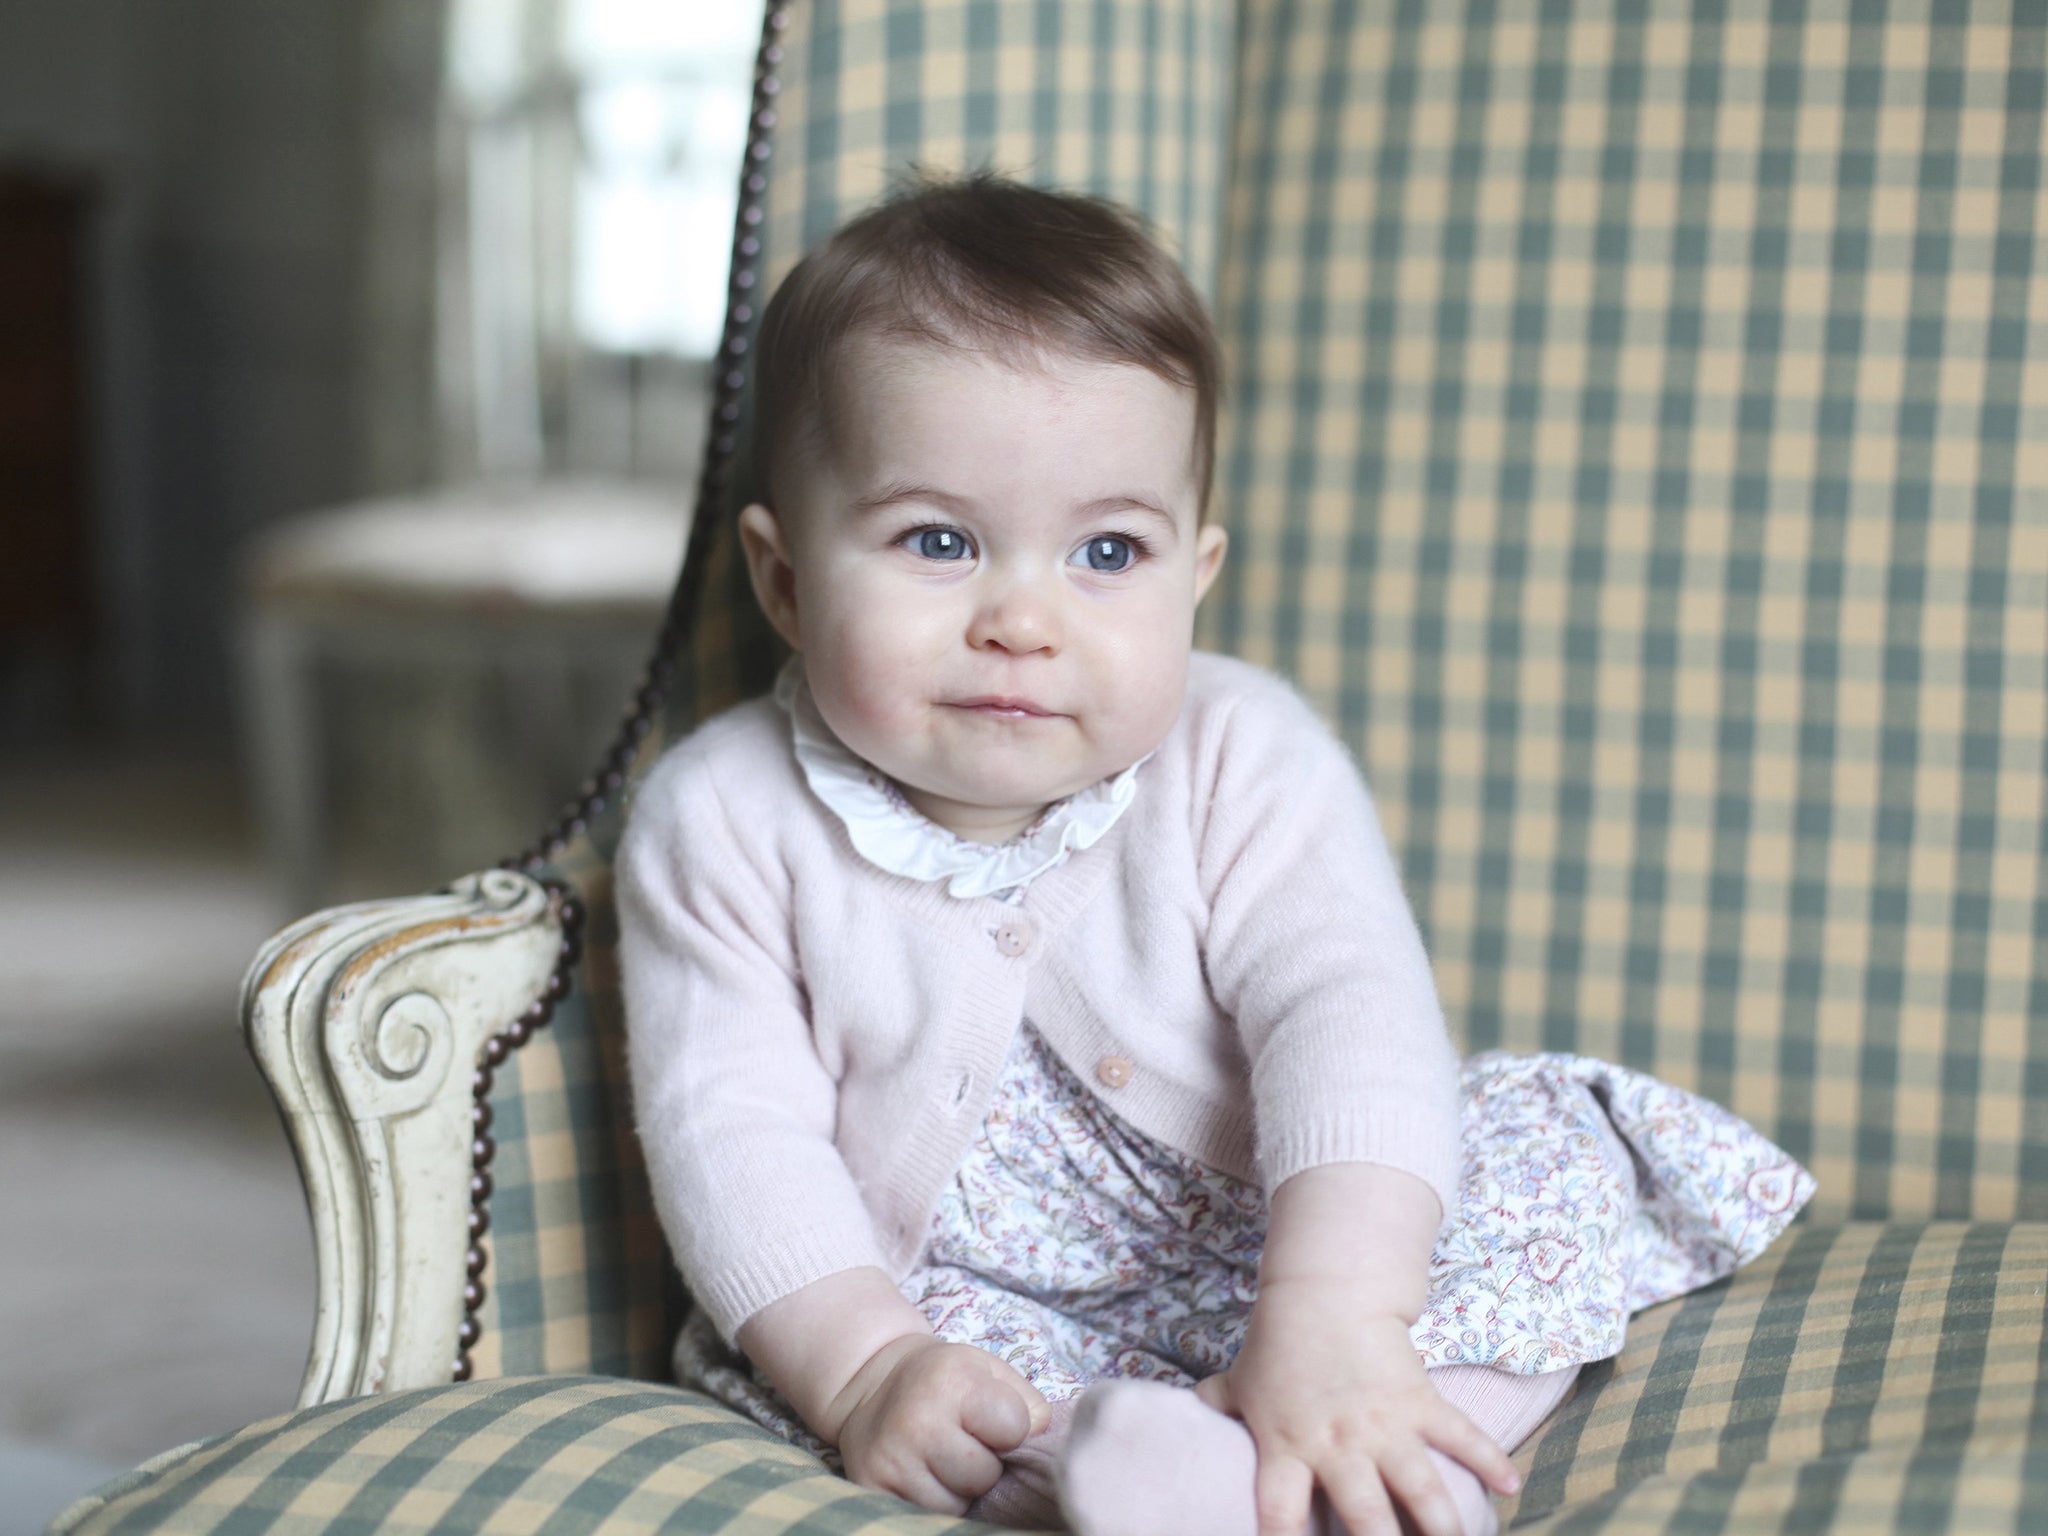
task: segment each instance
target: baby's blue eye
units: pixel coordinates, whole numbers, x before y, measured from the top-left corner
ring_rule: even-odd
[[[1131,541],[1119,536],[1102,536],[1091,539],[1081,550],[1089,567],[1096,572],[1108,574],[1120,573],[1131,565],[1137,555]]]
[[[967,552],[967,542],[957,531],[943,528],[926,528],[916,534],[916,550],[922,557],[938,561],[951,561],[963,558]]]

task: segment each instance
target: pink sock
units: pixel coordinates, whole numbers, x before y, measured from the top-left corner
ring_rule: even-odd
[[[1251,1436],[1240,1422],[1207,1407],[1192,1391],[1150,1382],[1100,1382],[1078,1399],[1064,1444],[1056,1452],[1059,1503],[1076,1536],[1257,1536],[1254,1482],[1256,1459]],[[1578,1372],[1572,1369],[1532,1378],[1470,1366],[1437,1368],[1429,1374],[1443,1396],[1512,1453],[1563,1400]],[[1492,1536],[1499,1526],[1487,1489],[1461,1464],[1432,1450],[1432,1458],[1463,1519],[1468,1536]],[[1318,1500],[1317,1536],[1342,1536],[1342,1527]]]
[[[1075,1536],[1258,1536],[1253,1484],[1256,1462],[1251,1436],[1241,1423],[1208,1407],[1190,1390],[1153,1381],[1100,1381],[1080,1396],[1067,1440],[1058,1457],[1059,1501]]]

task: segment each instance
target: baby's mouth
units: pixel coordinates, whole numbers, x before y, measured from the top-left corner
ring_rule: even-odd
[[[1056,718],[1056,714],[1029,700],[1012,696],[979,696],[950,702],[950,706],[989,717],[1011,719]]]

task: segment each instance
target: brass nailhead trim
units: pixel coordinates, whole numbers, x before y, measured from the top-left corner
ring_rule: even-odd
[[[480,1051],[473,1084],[469,1234],[463,1316],[451,1379],[459,1383],[471,1379],[470,1351],[482,1333],[475,1315],[483,1305],[488,1254],[481,1241],[489,1229],[488,1201],[494,1189],[489,1169],[497,1147],[490,1133],[494,1115],[488,1100],[496,1068],[551,1021],[556,1005],[570,991],[570,974],[581,955],[585,909],[563,880],[552,878],[543,881],[563,932],[555,966],[538,997],[504,1029],[489,1037]]]

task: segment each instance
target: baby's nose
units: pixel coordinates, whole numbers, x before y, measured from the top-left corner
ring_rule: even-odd
[[[996,648],[1016,654],[1057,651],[1059,643],[1059,623],[1054,603],[1030,581],[1018,581],[1005,584],[977,607],[968,637],[970,645],[977,649]]]

